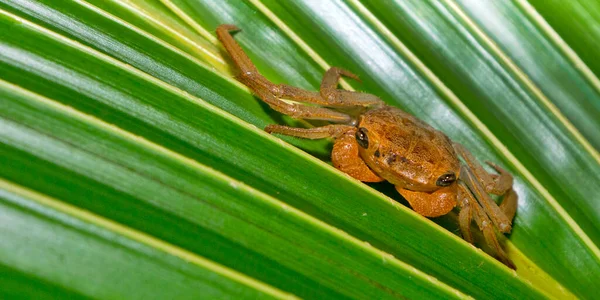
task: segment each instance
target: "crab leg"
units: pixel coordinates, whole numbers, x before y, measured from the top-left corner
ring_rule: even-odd
[[[463,238],[469,243],[473,244],[473,238],[472,233],[470,227],[472,220],[472,211],[471,204],[469,199],[473,197],[470,192],[463,182],[459,182],[458,191],[458,203],[460,210],[458,217],[460,228]]]
[[[360,82],[358,76],[346,70],[336,67],[332,67],[324,73],[320,88],[320,94],[325,101],[321,104],[331,106],[352,106],[363,105],[363,106],[376,104],[383,105],[383,101],[381,99],[374,95],[366,93],[356,92],[337,89],[338,84],[341,76],[351,78]]]
[[[463,166],[461,169],[460,177],[463,182],[465,182],[477,200],[483,208],[483,210],[491,219],[493,223],[500,231],[505,233],[510,232],[511,228],[511,221],[506,217],[504,213],[485,191],[481,185],[481,183],[477,180],[473,174],[467,167]]]
[[[489,175],[493,178],[493,182],[486,185],[486,191],[493,194],[498,195],[502,195],[508,192],[512,188],[513,184],[513,179],[512,175],[499,166],[493,163],[488,161],[486,163],[497,171],[501,175],[494,175],[496,174]]]
[[[238,79],[262,97],[257,90],[261,90],[261,94],[268,93],[272,94],[275,100],[284,103],[279,98],[328,106],[345,106],[368,105],[376,103],[383,103],[380,99],[373,95],[340,90],[336,89],[340,76],[343,75],[351,78],[358,79],[358,77],[352,73],[335,68],[331,68],[324,76],[321,88],[326,88],[320,92],[322,93],[310,91],[284,84],[274,84],[261,75],[255,66],[237,42],[231,36],[230,31],[236,31],[240,30],[237,26],[224,24],[218,27],[216,31],[218,38],[232,58],[235,63],[241,71]],[[275,109],[285,114],[289,114],[285,111],[281,111],[272,103],[272,99],[267,100],[262,99]]]
[[[350,116],[343,113],[320,107],[299,105],[294,103],[291,104],[279,99],[267,90],[260,86],[256,86],[251,82],[246,84],[265,102],[272,108],[279,112],[290,116],[294,118],[303,119],[322,120],[341,123],[348,123],[352,120]]]
[[[458,143],[453,144],[458,154],[464,158],[468,167],[461,168],[461,177],[467,184],[477,199],[482,205],[485,211],[492,220],[495,226],[502,232],[510,232],[511,228],[511,221],[514,216],[514,211],[510,214],[511,218],[508,217],[491,198],[488,193],[494,193],[499,195],[506,194],[504,201],[509,200],[504,205],[506,210],[510,213],[512,208],[508,208],[511,204],[516,211],[516,195],[512,189],[512,184],[513,180],[511,175],[497,165],[490,163],[489,164],[498,171],[501,175],[490,175],[475,159],[471,153]]]
[[[482,231],[487,244],[491,246],[496,251],[496,255],[501,262],[507,266],[512,269],[516,269],[516,267],[512,261],[504,251],[500,245],[497,238],[493,228],[489,223],[489,220],[485,214],[480,210],[482,208],[477,205],[475,210],[474,217],[476,222]]]
[[[468,190],[468,189],[461,181],[459,184],[459,190],[461,191],[466,202],[470,204],[468,213],[472,215],[480,230],[482,231],[487,244],[496,251],[496,255],[500,261],[513,270],[517,268],[502,248],[499,243],[489,217],[484,213],[483,208],[474,198],[472,194]],[[463,223],[461,219],[461,232],[463,232],[463,236],[467,242],[469,238],[472,240],[470,229],[470,217],[467,223]],[[459,215],[459,221],[461,218],[460,213]],[[468,231],[468,235],[464,233]]]
[[[287,85],[275,85],[259,73],[256,67],[245,53],[239,44],[231,36],[230,31],[236,31],[240,29],[233,25],[224,24],[219,26],[216,31],[218,37],[221,42],[232,58],[234,62],[241,71],[238,79],[252,90],[273,109],[279,112],[296,118],[322,120],[346,123],[351,121],[351,117],[345,114],[324,108],[292,104],[283,101],[279,98],[308,102],[323,102],[319,93],[304,90]]]
[[[218,27],[216,31],[217,36],[241,72],[237,78],[253,90],[259,88],[266,90],[273,94],[275,97],[307,102],[313,102],[310,100],[322,101],[319,93],[308,91],[295,87],[283,84],[275,84],[270,81],[260,74],[256,67],[241,47],[233,38],[230,31],[240,31],[240,29],[234,25],[224,24]]]
[[[518,196],[516,192],[511,188],[504,196],[502,202],[499,207],[502,210],[505,215],[509,220],[513,220],[514,217],[516,212]]]
[[[264,130],[269,133],[274,133],[297,137],[309,139],[320,139],[330,137],[336,138],[349,131],[355,129],[355,127],[346,125],[328,125],[320,127],[310,128],[299,128],[291,127],[280,125],[268,125]]]
[[[454,147],[459,154],[464,158],[467,164],[474,174],[480,181],[487,193],[492,193],[496,195],[502,195],[508,191],[513,185],[513,177],[507,172],[496,164],[489,162],[485,162],[495,169],[500,175],[490,174],[479,164],[470,152],[460,144],[454,143]]]

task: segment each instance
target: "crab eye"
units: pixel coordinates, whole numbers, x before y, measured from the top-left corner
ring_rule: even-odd
[[[357,142],[361,147],[367,149],[369,145],[369,143],[367,133],[368,132],[366,128],[362,127],[358,129],[355,135]]]
[[[436,182],[436,185],[439,186],[443,187],[451,185],[452,183],[456,181],[456,177],[455,173],[451,172],[449,172],[439,177]]]

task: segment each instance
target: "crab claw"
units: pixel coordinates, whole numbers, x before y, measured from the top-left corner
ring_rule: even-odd
[[[426,217],[436,217],[444,215],[451,211],[456,206],[457,192],[458,192],[456,183],[452,184],[452,185],[442,188],[430,193],[428,192],[411,191],[396,186],[397,191],[409,202],[414,211]]]

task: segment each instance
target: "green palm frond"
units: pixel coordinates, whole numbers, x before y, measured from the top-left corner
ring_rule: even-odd
[[[592,2],[443,0],[439,1],[284,1],[90,0],[64,1],[0,0],[0,287],[0,295],[57,298],[73,297],[112,298],[390,298],[593,298],[600,275],[600,210],[597,203],[600,192],[600,83],[592,49],[597,48],[600,5]],[[323,73],[329,66],[341,66],[361,76],[362,82],[343,82],[344,88],[370,92],[426,121],[469,148],[480,161],[495,161],[512,172],[520,202],[512,233],[504,242],[517,267],[516,273],[460,238],[453,216],[429,220],[408,209],[389,184],[364,185],[329,166],[330,140],[311,141],[271,136],[261,130],[268,124],[306,125],[272,111],[232,77],[236,71],[213,34],[217,25],[231,22],[244,30],[235,36],[264,75],[271,80],[317,91]]]

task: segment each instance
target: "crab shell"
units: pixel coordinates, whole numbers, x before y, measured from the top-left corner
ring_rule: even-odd
[[[359,152],[361,157],[369,167],[379,176],[395,185],[399,191],[403,189],[408,191],[432,193],[446,186],[440,180],[447,178],[453,179],[451,185],[457,179],[460,172],[460,163],[451,142],[447,136],[420,120],[396,108],[387,106],[371,110],[361,115],[357,128],[368,136],[368,148],[360,147]],[[457,199],[450,199],[443,209],[447,212],[455,206]]]

